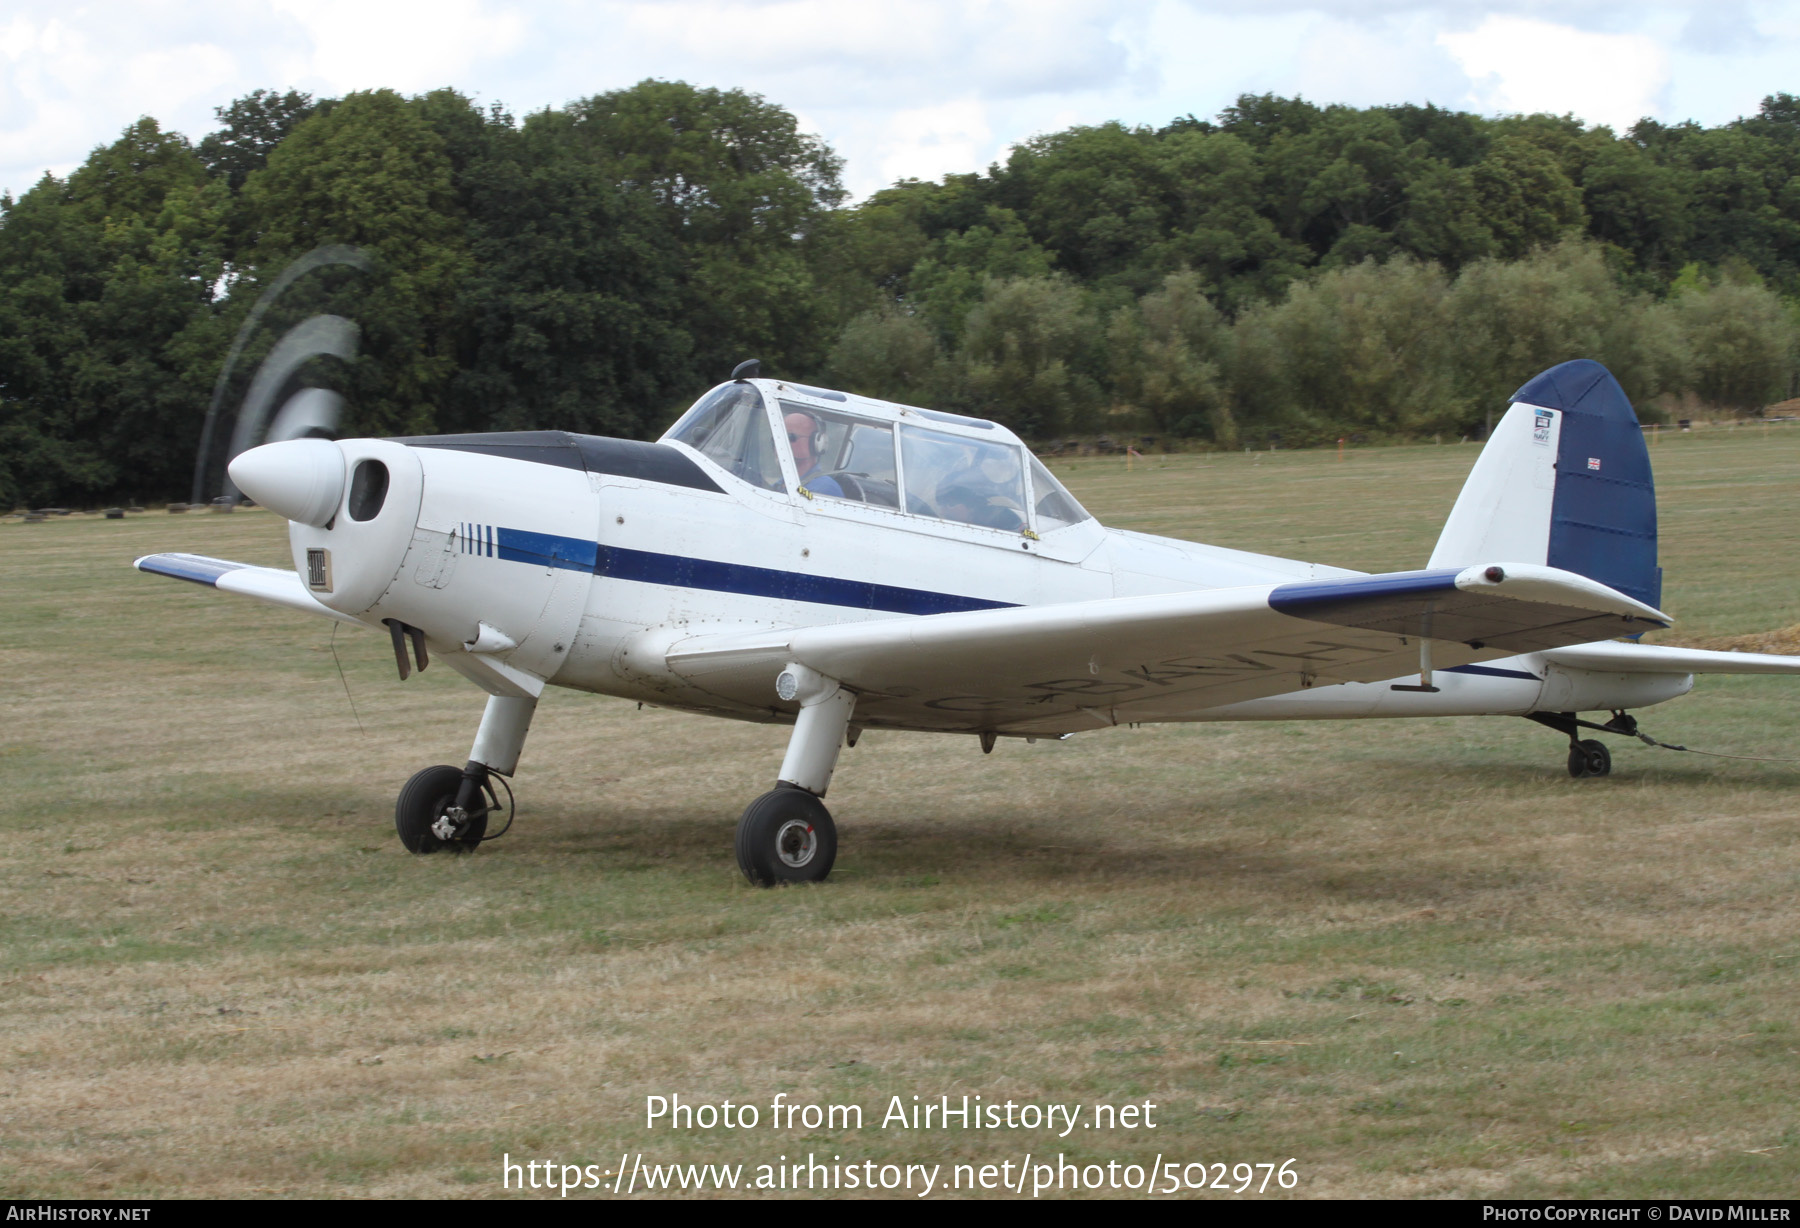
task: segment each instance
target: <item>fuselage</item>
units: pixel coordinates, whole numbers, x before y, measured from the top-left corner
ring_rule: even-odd
[[[688,678],[667,663],[669,650],[696,636],[1351,576],[1345,569],[1106,528],[1082,510],[1012,434],[999,425],[770,380],[750,380],[715,388],[655,445],[550,432],[340,442],[352,481],[344,510],[325,525],[290,522],[295,565],[319,601],[374,628],[391,619],[423,631],[436,657],[498,694],[550,684],[748,721],[792,720],[764,676]],[[1498,714],[1639,707],[1686,692],[1689,676],[1605,675],[1565,668],[1532,654],[1439,672],[1437,692],[1395,691],[1386,683],[1342,683],[1205,709],[1158,711],[1154,720],[1216,720]],[[947,731],[980,729],[980,715],[948,707],[898,723],[871,712],[864,724]]]

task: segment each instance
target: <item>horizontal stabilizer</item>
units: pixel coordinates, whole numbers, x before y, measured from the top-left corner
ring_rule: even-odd
[[[1269,596],[1269,606],[1280,612],[1338,626],[1387,631],[1404,636],[1526,652],[1634,634],[1670,625],[1669,615],[1584,576],[1550,567],[1508,563],[1457,569],[1450,568],[1302,582],[1279,586]]]
[[[1557,665],[1599,672],[1669,674],[1800,674],[1800,656],[1729,652],[1616,642],[1600,642],[1547,651],[1545,657]]]
[[[329,617],[353,625],[363,625],[356,619],[328,608],[314,598],[307,590],[296,572],[183,553],[162,553],[141,557],[133,563],[138,570],[209,586],[271,604]]]

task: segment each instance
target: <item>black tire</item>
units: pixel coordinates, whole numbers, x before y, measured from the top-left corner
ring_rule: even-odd
[[[783,883],[821,882],[832,869],[837,849],[836,826],[822,801],[806,791],[782,786],[754,800],[739,819],[734,845],[739,867],[751,883],[767,887]]]
[[[1598,740],[1583,740],[1580,745],[1586,756],[1587,775],[1593,777],[1603,777],[1610,774],[1611,766],[1610,752],[1605,744]]]
[[[395,825],[399,838],[408,851],[417,854],[430,854],[445,848],[455,852],[473,850],[481,841],[487,828],[487,797],[478,794],[478,811],[465,826],[459,837],[451,841],[440,840],[431,830],[432,825],[455,801],[463,779],[463,769],[447,765],[437,765],[418,771],[403,787],[396,802]]]
[[[1571,746],[1568,755],[1567,764],[1568,772],[1571,777],[1579,779],[1588,776],[1588,757],[1584,749],[1579,746]]]

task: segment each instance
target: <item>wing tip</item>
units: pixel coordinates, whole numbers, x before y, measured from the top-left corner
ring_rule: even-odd
[[[219,578],[231,572],[248,568],[248,564],[183,553],[159,553],[139,557],[132,563],[135,569],[148,573],[216,587]]]
[[[1455,587],[1466,592],[1496,590],[1527,599],[1545,599],[1553,595],[1562,602],[1601,613],[1614,613],[1629,623],[1643,623],[1655,628],[1666,628],[1673,625],[1673,617],[1660,609],[1583,574],[1545,565],[1512,562],[1466,566],[1456,574]]]

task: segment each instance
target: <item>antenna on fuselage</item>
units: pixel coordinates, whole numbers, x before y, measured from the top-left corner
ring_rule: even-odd
[[[754,359],[749,359],[739,363],[733,370],[730,378],[734,381],[739,381],[757,378],[760,374],[760,360]]]

